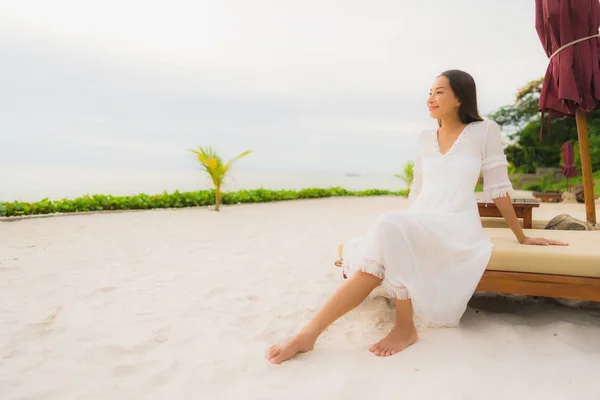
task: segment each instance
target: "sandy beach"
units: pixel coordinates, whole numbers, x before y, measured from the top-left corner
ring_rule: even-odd
[[[270,344],[279,343],[300,329],[342,281],[341,271],[333,266],[338,244],[363,233],[373,219],[382,212],[406,208],[408,201],[395,197],[325,199],[224,207],[219,213],[206,208],[94,214],[30,219],[0,223],[0,399],[316,399],[531,399],[600,398],[600,386],[596,381],[600,367],[600,307],[593,304],[573,308],[554,301],[479,295],[473,299],[458,329],[424,329],[417,344],[391,358],[376,358],[366,348],[386,334],[393,324],[393,309],[386,299],[374,295],[324,333],[313,352],[278,366],[270,365],[264,355]],[[534,212],[534,218],[546,220],[563,211],[582,219],[585,214],[583,204],[544,205]]]

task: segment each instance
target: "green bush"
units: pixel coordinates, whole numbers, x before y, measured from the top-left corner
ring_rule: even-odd
[[[589,145],[590,157],[593,171],[596,171],[600,170],[600,126],[595,126],[591,125],[593,126],[589,126],[590,132],[589,141]],[[574,164],[581,173],[581,162],[579,145],[577,141],[574,141],[573,145],[574,147]]]
[[[97,211],[174,208],[209,206],[215,204],[215,190],[206,190],[205,191],[164,193],[155,195],[140,194],[133,196],[117,196],[97,194],[92,196],[88,195],[73,199],[51,200],[47,198],[35,203],[19,202],[0,202],[0,217],[5,217],[60,213]],[[387,195],[406,196],[408,191],[404,190],[395,192],[393,191],[373,189],[361,191],[352,191],[337,187],[332,188],[310,188],[299,190],[269,190],[265,189],[243,190],[223,194],[222,204],[257,203],[303,199],[310,199],[340,196],[372,196]]]
[[[551,191],[566,191],[566,178],[555,183],[550,177],[542,177],[534,183],[528,184],[523,185],[522,190],[535,191],[542,192]],[[600,171],[593,172],[594,188],[594,192],[596,196],[600,196]],[[580,175],[571,179],[570,186],[572,187],[577,184],[582,183],[582,179],[581,175]]]
[[[522,188],[522,190],[529,191],[534,191],[536,192],[545,191],[541,185],[537,183],[532,183],[528,184],[524,184]]]

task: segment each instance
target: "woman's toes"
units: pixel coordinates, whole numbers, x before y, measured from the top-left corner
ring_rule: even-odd
[[[272,345],[268,352],[268,359],[270,360],[276,357],[280,354],[281,350],[280,346],[276,345]]]

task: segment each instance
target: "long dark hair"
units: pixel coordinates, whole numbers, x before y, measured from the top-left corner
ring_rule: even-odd
[[[445,76],[449,81],[451,88],[460,102],[458,113],[460,121],[465,124],[477,121],[483,121],[483,118],[479,114],[477,102],[477,94],[475,81],[471,75],[463,71],[454,69],[456,70],[448,70],[441,73],[440,76]],[[437,120],[440,127],[442,125],[441,120]]]

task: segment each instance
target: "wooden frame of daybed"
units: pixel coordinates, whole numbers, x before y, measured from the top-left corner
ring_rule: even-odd
[[[545,297],[587,301],[600,301],[600,278],[595,277],[573,276],[554,274],[532,273],[508,271],[486,270],[477,286],[476,291],[499,293],[500,294],[513,294]],[[342,252],[343,246],[338,246],[339,259],[334,265],[341,267]]]
[[[486,270],[483,275],[478,285],[476,290],[480,291],[507,294],[516,294],[567,299],[589,301],[600,301],[600,278],[547,274],[504,271]]]

